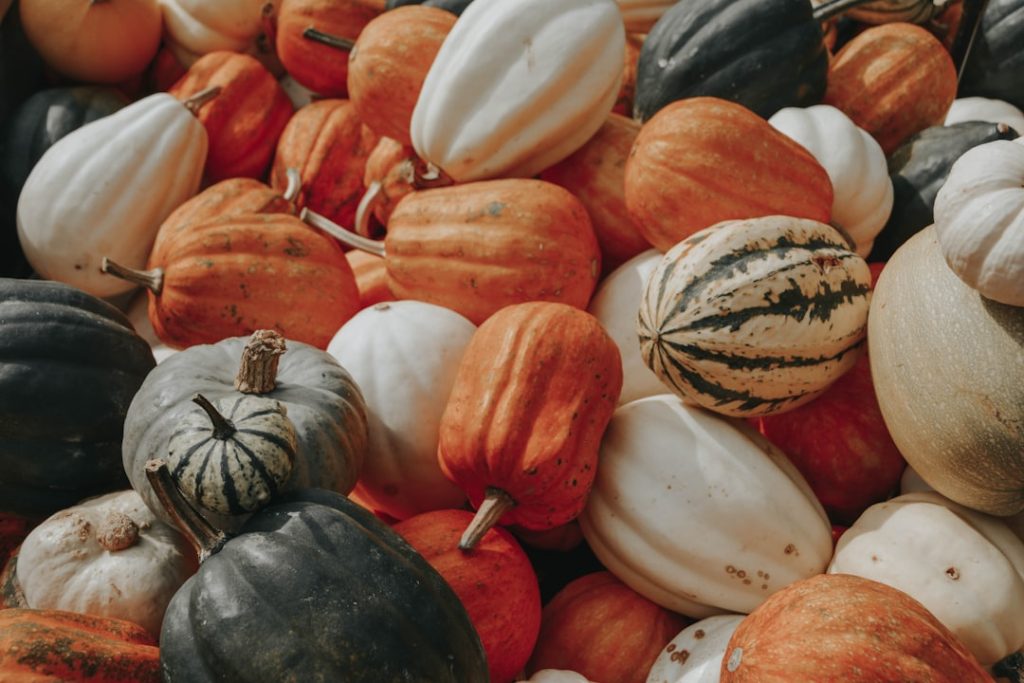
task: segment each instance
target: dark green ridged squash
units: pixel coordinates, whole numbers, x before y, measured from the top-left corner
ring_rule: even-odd
[[[149,345],[136,333],[125,316],[114,307],[75,288],[56,282],[0,278],[0,511],[24,514],[51,514],[90,495],[128,487],[121,463],[122,430],[128,406],[155,362]]]
[[[163,501],[183,519],[178,525],[198,545],[202,566],[173,597],[166,612],[160,637],[162,670],[166,683],[204,683],[223,680],[241,683],[333,681],[351,683],[383,683],[413,681],[440,683],[487,683],[489,674],[484,650],[461,602],[441,576],[408,544],[372,514],[337,493],[314,489],[299,490],[253,515],[236,536],[227,540],[197,519],[176,493],[165,466],[150,463],[146,468]]]
[[[1004,124],[975,121],[968,121],[946,126],[930,127],[916,134],[894,151],[888,159],[888,168],[894,191],[893,209],[886,224],[876,238],[868,261],[887,261],[898,248],[918,232],[932,224],[935,198],[948,176],[954,162],[964,153],[975,146],[996,140],[1012,140],[1018,136],[1017,132]]]
[[[1004,100],[1024,109],[1024,0],[989,0],[982,16],[980,27],[964,69],[959,88],[959,96],[979,96]]]

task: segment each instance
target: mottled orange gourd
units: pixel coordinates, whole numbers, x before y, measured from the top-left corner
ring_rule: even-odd
[[[372,151],[366,163],[363,181],[368,193],[374,191],[373,203],[366,209],[372,212],[381,225],[386,226],[394,208],[401,199],[416,189],[414,185],[416,165],[420,162],[413,148],[388,137],[382,137]],[[364,221],[357,220],[357,226],[368,225],[368,215]],[[370,236],[367,231],[357,230],[365,236]],[[377,189],[372,189],[376,183]]]

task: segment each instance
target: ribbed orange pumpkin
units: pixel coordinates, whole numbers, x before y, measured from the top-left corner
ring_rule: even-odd
[[[541,531],[569,522],[581,512],[593,482],[600,441],[616,404],[622,385],[621,361],[618,348],[593,315],[562,303],[530,302],[502,308],[479,327],[465,350],[440,424],[438,454],[442,472],[465,491],[478,512],[461,545],[471,547],[475,539],[499,521]]]
[[[456,15],[438,8],[410,5],[396,8],[370,21],[359,35],[349,61],[347,78],[349,96],[363,120],[380,135],[393,138],[406,145],[412,145],[409,129],[412,113],[428,71],[441,45],[457,19]]]
[[[418,162],[418,158],[413,148],[388,137],[381,137],[369,157],[365,166],[364,183],[368,194],[374,194],[370,209],[380,224],[386,226],[394,208],[404,196],[414,191],[415,170]],[[368,225],[368,217],[356,220],[357,232],[370,237],[369,231],[361,226]]]
[[[353,272],[359,293],[360,309],[372,306],[378,303],[395,300],[387,285],[387,274],[384,258],[358,250],[352,250],[346,253],[346,257]]]
[[[869,28],[855,37],[840,50],[831,62],[824,102],[842,110],[855,123],[873,136],[888,155],[910,136],[928,127],[942,124],[957,92],[957,74],[952,58],[940,41],[924,28],[909,23],[892,23]]]
[[[687,619],[663,608],[637,593],[607,571],[584,575],[566,585],[544,608],[538,641],[527,668],[530,673],[545,669],[558,669],[576,671],[591,680],[603,683],[644,683],[651,667],[663,648],[689,623]]]
[[[209,139],[209,148],[205,170],[206,179],[210,182],[236,177],[261,178],[269,164],[278,140],[294,110],[289,98],[272,74],[253,56],[219,50],[202,56],[168,92],[183,101],[210,86],[220,86],[221,91],[215,98],[199,109],[197,116],[206,129]]]
[[[394,525],[394,529],[441,574],[462,602],[483,644],[487,657],[491,683],[510,683],[523,668],[533,649],[541,623],[541,601],[538,581],[528,557],[509,532],[502,529],[491,529],[471,552],[465,552],[457,548],[460,535],[472,519],[472,514],[463,510],[438,510],[417,515]]]
[[[964,645],[920,603],[895,588],[853,575],[825,574],[796,582],[773,595],[741,622],[727,646],[721,669],[721,683],[833,683],[895,683],[905,681],[927,681],[931,683],[992,683],[992,679]]]
[[[12,683],[60,683],[68,681],[79,683],[156,683],[161,680],[158,647],[142,627],[123,620],[103,618],[52,610],[10,609],[0,611],[0,680]]]
[[[663,252],[697,231],[726,220],[785,215],[828,223],[834,193],[827,173],[805,148],[770,126],[767,121],[741,105],[712,97],[697,97],[680,100],[664,107],[642,127],[625,168],[625,204],[646,240]]]

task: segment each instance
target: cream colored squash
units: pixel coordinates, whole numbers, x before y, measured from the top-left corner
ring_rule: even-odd
[[[956,634],[983,664],[991,664],[1024,646],[1024,615],[1019,607],[1024,603],[1024,543],[999,519],[964,508],[935,493],[922,492],[907,494],[870,507],[840,538],[828,572],[858,575],[893,586],[915,598]]]
[[[599,285],[588,307],[588,311],[597,318],[619,348],[623,369],[623,383],[619,403],[624,404],[643,397],[665,393],[666,387],[657,376],[643,363],[636,328],[636,316],[648,278],[662,258],[661,253],[652,249],[637,255],[611,272]]]
[[[967,121],[985,121],[995,123],[1004,123],[1008,125],[1020,134],[1024,134],[1024,112],[1012,104],[1002,100],[980,97],[965,97],[954,100],[944,122],[946,126]]]
[[[781,452],[744,424],[682,403],[672,395],[658,395],[618,407],[603,438],[594,486],[579,520],[585,537],[598,559],[621,580],[658,605],[700,619],[724,611],[749,613],[775,592],[792,582],[824,572],[832,553],[831,527],[823,510],[803,478]]]
[[[462,355],[477,326],[453,311],[433,304],[416,301],[385,302],[362,310],[342,327],[328,345],[327,351],[351,372],[366,401],[369,432],[368,448],[363,469],[354,493],[374,509],[399,519],[434,510],[461,507],[466,499],[462,490],[442,474],[437,457],[439,425]]]
[[[688,626],[668,644],[656,660],[647,676],[647,683],[719,683],[721,665],[729,640],[744,616],[729,614],[708,617]]]
[[[856,243],[856,253],[865,258],[869,254],[876,236],[886,224],[893,206],[894,192],[884,153],[881,147],[870,134],[857,126],[840,110],[829,105],[815,105],[807,108],[788,107],[781,109],[768,120],[771,125],[806,148],[826,170],[832,183],[834,192],[831,222],[847,233]]]
[[[522,679],[529,683],[595,683],[580,674],[572,671],[549,669],[546,669],[535,672],[529,679]]]
[[[215,51],[256,52],[255,41],[262,32],[264,27],[262,10],[266,4],[280,5],[281,0],[159,0],[164,19],[166,42],[180,62],[187,67],[203,55]]]
[[[1024,306],[1024,146],[1001,140],[987,143],[968,150],[954,163],[945,183],[937,194],[934,209],[936,235],[946,262],[962,281],[989,299],[1014,306]]]
[[[144,290],[137,293],[131,300],[126,312],[129,320],[137,333],[149,344],[157,364],[179,351],[164,344],[156,334],[148,315],[148,292]]]
[[[647,33],[666,11],[679,0],[617,0],[626,30],[631,33]]]
[[[423,85],[411,119],[411,138],[416,152],[458,182],[500,177],[530,177],[579,149],[601,126],[612,108],[620,88],[625,50],[625,32],[615,0],[475,0],[462,14],[436,56]]]
[[[101,259],[105,256],[129,268],[144,269],[156,234],[163,221],[176,207],[195,194],[200,184],[208,146],[205,128],[180,101],[167,93],[156,93],[72,132],[49,148],[30,173],[20,196],[17,211],[18,236],[28,261],[42,277],[67,283],[102,298],[132,290],[133,284],[100,272]]]
[[[164,613],[172,596],[197,567],[195,554],[183,536],[156,518],[135,491],[129,490],[93,498],[55,514],[36,527],[23,542],[17,557],[16,574],[26,602],[30,608],[61,610],[128,620],[142,626],[156,638],[159,634]]]

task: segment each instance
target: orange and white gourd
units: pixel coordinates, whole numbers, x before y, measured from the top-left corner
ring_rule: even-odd
[[[625,34],[617,4],[612,0],[476,0],[464,11],[442,45],[423,84],[411,121],[411,137],[416,153],[459,182],[499,177],[530,177],[580,148],[601,126],[615,103],[622,77]]]
[[[1005,140],[990,142],[976,147],[963,154],[954,164],[935,201],[935,232],[946,262],[962,281],[985,297],[1009,305],[1024,306],[1024,145]]]
[[[203,55],[216,51],[250,52],[254,50],[256,40],[263,30],[263,8],[268,2],[278,6],[281,0],[218,0],[214,3],[207,0],[158,0],[163,12],[166,42],[177,58],[187,67]]]
[[[683,404],[677,397],[665,394],[635,401],[616,410],[603,438],[595,482],[579,520],[586,540],[602,564],[637,592],[668,609],[699,619],[724,611],[749,613],[775,592],[793,582],[823,572],[832,554],[831,528],[826,515],[804,479],[780,451],[750,429],[709,412]]]
[[[728,643],[739,623],[746,617],[742,615],[728,614],[708,617],[692,624],[679,633],[662,651],[648,673],[647,683],[719,683],[719,673]]]
[[[1002,100],[980,97],[955,98],[945,118],[944,125],[948,126],[957,123],[968,121],[986,121],[994,123],[1003,123],[1008,125],[1020,134],[1024,136],[1024,112],[1012,104]]]
[[[198,191],[209,144],[204,127],[184,104],[169,94],[157,93],[134,103],[113,114],[79,128],[50,147],[30,173],[19,198],[17,216],[19,240],[29,262],[42,277],[68,283],[100,298],[130,291],[135,285],[101,273],[101,259],[105,256],[129,268],[144,269],[158,229],[168,214]]]
[[[872,248],[875,237],[886,224],[893,206],[894,190],[890,179],[885,155],[880,146],[870,134],[855,125],[843,112],[829,105],[817,105],[806,108],[786,107],[775,113],[768,121],[771,125],[805,147],[827,171],[833,187],[833,198],[831,223],[842,229],[855,241],[857,254],[866,258]]]
[[[631,33],[647,33],[666,11],[680,0],[617,0],[626,30]]]

